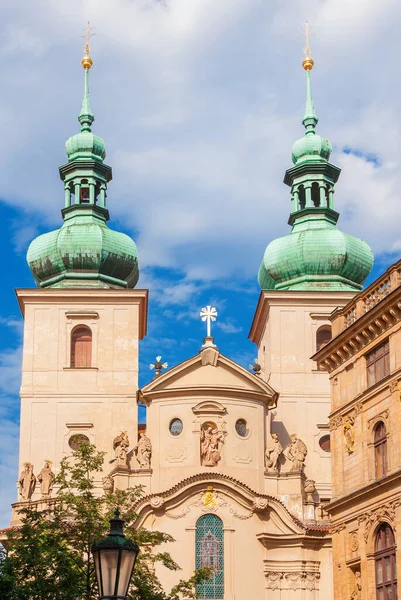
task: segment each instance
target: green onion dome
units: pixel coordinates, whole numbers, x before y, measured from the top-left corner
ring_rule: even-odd
[[[367,243],[348,234],[341,232],[336,226],[336,218],[332,218],[328,211],[321,211],[327,214],[309,214],[305,209],[303,217],[295,223],[291,234],[274,240],[269,244],[265,252],[259,274],[259,283],[262,289],[360,291],[363,283],[369,274],[373,264],[373,254]]]
[[[66,143],[66,148],[68,161],[83,159],[90,159],[103,161],[106,156],[105,144],[102,138],[88,131],[82,131],[77,134],[69,138]]]
[[[139,278],[137,246],[128,235],[107,228],[108,211],[99,207],[88,205],[84,207],[73,205],[63,210],[64,223],[61,228],[39,236],[33,240],[28,249],[27,260],[38,287],[111,287],[134,288]]]

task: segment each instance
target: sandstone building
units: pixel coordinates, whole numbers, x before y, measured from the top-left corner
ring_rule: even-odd
[[[332,521],[335,598],[339,600],[360,599],[396,600],[401,560],[398,550],[401,546],[401,482],[401,406],[400,402],[401,376],[401,261],[398,261],[364,291],[331,316],[333,339],[316,354],[317,364],[329,372],[332,391],[332,406],[330,416],[333,494],[328,508]]]

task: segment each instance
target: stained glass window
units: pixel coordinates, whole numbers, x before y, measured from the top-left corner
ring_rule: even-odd
[[[181,434],[183,430],[183,424],[181,420],[177,418],[171,421],[170,424],[169,428],[170,432],[173,436],[177,436]]]
[[[196,569],[207,566],[211,566],[214,570],[214,574],[213,578],[197,586],[197,598],[203,598],[211,600],[224,599],[224,553],[223,530],[223,524],[220,518],[210,513],[199,518],[196,525]]]
[[[235,426],[237,434],[242,437],[246,437],[247,436],[249,432],[246,420],[244,419],[238,419],[236,422]]]

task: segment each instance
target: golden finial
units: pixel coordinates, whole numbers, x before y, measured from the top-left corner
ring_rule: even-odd
[[[81,61],[81,65],[82,65],[84,69],[90,69],[93,63],[92,59],[89,55],[91,50],[90,43],[90,39],[92,35],[93,35],[91,26],[89,20],[84,31],[84,35],[81,37],[84,37],[86,42],[85,45],[84,50],[85,54],[82,59]]]
[[[305,58],[302,63],[304,70],[309,71],[313,68],[314,64],[314,62],[310,55],[311,51],[310,49],[309,38],[309,24],[307,20],[305,23],[305,47],[304,51],[305,55]]]

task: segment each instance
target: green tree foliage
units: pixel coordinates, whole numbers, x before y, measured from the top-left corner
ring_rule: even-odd
[[[106,536],[109,529],[109,521],[117,506],[125,523],[125,534],[141,547],[128,598],[132,600],[178,600],[183,597],[195,598],[196,584],[212,575],[208,568],[197,570],[189,580],[181,580],[168,594],[163,590],[154,570],[159,563],[170,570],[179,570],[178,566],[168,552],[157,552],[156,548],[161,544],[175,541],[170,535],[161,532],[135,528],[136,514],[132,506],[144,494],[142,486],[107,493],[99,497],[96,493],[95,481],[101,477],[104,453],[97,451],[93,445],[82,443],[72,455],[61,460],[60,471],[55,480],[56,495],[47,509],[39,511],[34,504],[20,511],[22,526],[9,532],[7,546],[9,550],[8,555],[0,554],[0,600],[90,600],[98,598],[93,561],[90,550],[93,542]]]

